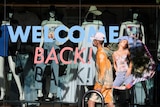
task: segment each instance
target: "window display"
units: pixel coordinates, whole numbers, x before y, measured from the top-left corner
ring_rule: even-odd
[[[159,25],[155,23],[159,20],[159,8],[155,5],[130,5],[134,7],[132,8],[125,5],[123,6],[114,4],[110,5],[104,4],[97,4],[93,5],[87,4],[81,4],[69,6],[61,5],[60,3],[55,5],[49,4],[36,5],[33,3],[25,5],[16,3],[11,6],[0,5],[0,13],[5,16],[0,16],[1,22],[0,37],[1,45],[0,56],[1,72],[0,70],[1,84],[0,89],[1,93],[0,100],[5,101],[14,101],[15,96],[17,101],[21,101],[22,100],[29,105],[34,105],[39,106],[39,103],[45,104],[46,102],[53,103],[55,102],[71,104],[81,105],[82,97],[88,90],[92,90],[95,83],[96,75],[97,72],[95,64],[96,49],[90,40],[90,36],[94,36],[98,31],[106,35],[105,40],[106,40],[104,46],[110,46],[113,48],[112,42],[118,43],[118,37],[127,36],[135,38],[132,42],[129,42],[129,49],[140,43],[138,41],[134,42],[134,40],[140,40],[149,53],[142,54],[145,56],[149,55],[148,57],[152,58],[148,63],[154,62],[154,70],[156,71],[158,49],[159,48],[158,43]],[[158,85],[156,81],[158,76],[156,72],[153,77],[145,79],[136,81],[129,95],[132,96],[131,103],[136,104],[145,105],[149,103],[154,104],[158,98],[156,94]],[[6,89],[7,84],[5,76],[10,73],[11,70],[14,78],[11,83],[9,89]],[[15,73],[17,69],[14,69],[21,64],[24,72]],[[34,27],[40,28],[42,29],[37,29],[36,38],[40,42],[33,42],[35,33]],[[12,85],[14,85],[19,93],[15,93],[12,89]],[[8,8],[12,9],[15,13],[7,13]],[[26,43],[21,40],[28,34]],[[17,37],[16,43],[10,41]],[[144,63],[143,61],[138,62],[133,64],[134,68],[137,63]],[[127,12],[132,9],[136,9],[136,11],[132,10],[130,14]],[[53,42],[46,42],[45,38],[52,41]],[[21,26],[21,31],[15,29]],[[115,80],[114,67],[113,69],[113,76]],[[9,93],[13,93],[17,96],[9,95]],[[135,73],[135,69],[133,69],[131,73]],[[19,60],[15,59],[18,54]],[[151,66],[148,65],[147,69],[150,69]],[[138,55],[138,50],[134,50]],[[41,58],[46,60],[41,62]],[[140,16],[144,17],[139,20]],[[13,26],[13,30],[12,28],[7,26]],[[65,39],[65,43],[61,41]],[[135,48],[141,49],[139,46]],[[43,52],[39,50],[43,48]],[[117,49],[113,49],[111,53]],[[39,56],[43,53],[43,57]],[[143,77],[143,73],[139,76]],[[114,26],[117,29],[113,29]],[[9,65],[5,65],[6,62]],[[130,49],[129,51],[134,52]],[[112,32],[112,35],[109,33]],[[3,75],[5,71],[5,75]]]

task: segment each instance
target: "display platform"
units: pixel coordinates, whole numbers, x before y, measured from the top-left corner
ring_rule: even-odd
[[[55,101],[22,101],[14,100],[16,101],[3,100],[5,101],[0,101],[0,107],[78,107],[78,103],[71,103],[67,102]]]
[[[81,107],[81,104],[75,103],[64,102],[56,101],[52,101],[48,102],[44,101],[8,101],[4,100],[6,101],[0,101],[0,107]],[[127,107],[156,107],[160,107],[160,105],[151,105],[147,104],[149,105],[145,104],[147,105],[133,104],[127,104]],[[125,105],[114,104],[117,105],[114,107],[126,107]],[[100,107],[102,106],[101,103],[97,103],[96,106],[96,107]],[[85,102],[85,107],[87,107],[87,102]]]

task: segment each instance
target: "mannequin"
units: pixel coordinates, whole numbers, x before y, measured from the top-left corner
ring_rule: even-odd
[[[86,63],[87,64],[83,64],[81,61],[78,65],[78,75],[80,79],[78,79],[78,85],[92,86],[94,83],[95,75],[96,71],[95,64],[95,54],[97,49],[92,45],[92,42],[89,42],[87,41],[89,37],[88,35],[89,33],[89,29],[90,27],[94,27],[97,31],[92,33],[94,34],[93,35],[97,32],[100,26],[104,26],[103,25],[102,21],[97,19],[97,16],[99,16],[103,13],[101,11],[97,10],[96,6],[90,6],[90,8],[87,14],[86,15],[86,16],[83,23],[82,24],[83,29],[84,27],[85,33],[85,37],[83,41],[78,44],[79,49],[86,48],[85,52],[84,50],[83,53],[83,57],[84,61],[88,62],[88,56],[89,48],[92,48],[92,58],[90,60],[90,64]],[[85,87],[85,91],[86,91],[89,89]],[[83,83],[81,80],[83,77]]]
[[[10,21],[12,20],[13,13],[9,13],[9,20],[3,20],[1,25],[1,29],[2,33],[1,38],[1,40],[4,35],[5,37],[4,41],[0,42],[1,43],[2,43],[3,48],[7,48],[4,50],[6,50],[4,54],[2,51],[2,54],[0,56],[0,61],[1,67],[0,76],[2,79],[1,89],[1,93],[0,100],[3,100],[5,95],[5,89],[4,80],[4,76],[3,72],[5,72],[4,69],[4,64],[5,58],[8,58],[8,61],[10,70],[12,73],[18,88],[19,94],[19,100],[24,100],[24,97],[23,88],[22,88],[19,76],[15,73],[15,68],[16,66],[14,60],[13,62],[13,57],[14,57],[13,52],[12,53],[9,47],[9,34],[7,28],[8,25],[11,25]],[[5,42],[5,46],[4,47],[3,42]],[[14,53],[15,55],[17,52]]]
[[[133,14],[132,21],[127,21],[122,23],[120,27],[119,36],[120,37],[126,35],[130,36],[132,32],[132,35],[134,33],[140,33],[136,35],[138,36],[136,38],[140,39],[141,40],[142,40],[143,43],[145,43],[145,39],[144,28],[143,24],[137,20],[138,16],[138,13],[136,12],[134,13]]]
[[[95,69],[95,65],[94,60],[96,48],[92,46],[92,43],[87,41],[88,39],[89,29],[92,25],[97,31],[100,25],[101,26],[103,25],[101,21],[96,19],[98,17],[95,17],[101,15],[101,13],[95,6],[91,6],[89,10],[88,10],[83,23],[82,22],[82,26],[85,31],[85,35],[83,41],[78,43],[78,49],[81,50],[82,48],[86,48],[86,50],[82,52],[83,57],[82,57],[85,62],[88,62],[88,56],[89,48],[93,47],[93,56],[92,54],[93,59],[90,60],[90,64],[87,63],[83,64],[82,62],[74,63],[74,56],[75,54],[73,50],[73,52],[69,52],[68,58],[67,58],[69,61],[72,60],[72,63],[67,65],[67,67],[65,70],[65,75],[61,76],[59,80],[59,85],[60,87],[58,91],[60,91],[57,93],[61,93],[59,97],[61,101],[74,103],[81,99],[82,93],[81,87],[78,86],[85,86],[85,91],[89,90],[88,89],[86,86],[92,86],[94,83]],[[69,45],[68,43],[67,45]]]
[[[41,101],[44,96],[42,91],[42,87],[43,85],[41,79],[42,81],[43,76],[46,66],[50,66],[51,68],[51,74],[50,87],[49,92],[46,99],[45,100],[47,101],[54,100],[52,99],[58,97],[56,96],[57,92],[58,85],[59,71],[59,64],[56,64],[55,61],[50,61],[52,62],[48,64],[40,63],[42,64],[37,64],[36,67],[36,75],[35,73],[36,82],[35,84],[38,90],[38,96],[37,94],[39,101],[40,99]],[[43,33],[43,28],[42,31],[41,41],[39,47],[43,47],[45,51],[46,49],[47,51],[47,56],[53,46],[56,52],[58,60],[59,59],[59,55],[60,45],[63,45],[59,43],[55,40],[54,35],[54,30],[58,27],[62,25],[65,25],[60,21],[56,20],[56,11],[55,7],[50,7],[49,14],[49,20],[43,20],[41,24],[42,28],[43,27],[47,26],[49,29],[48,38],[54,39],[53,40],[52,44],[51,42],[48,43],[44,42]],[[39,75],[40,74],[42,75]]]
[[[17,40],[20,40],[20,47],[18,51],[18,57],[16,61],[16,66],[22,66],[23,70],[24,71],[19,74],[24,93],[25,97],[25,101],[29,101],[30,103],[27,103],[28,106],[35,105],[40,105],[37,103],[31,103],[30,101],[35,101],[37,97],[37,90],[35,86],[35,73],[34,69],[35,65],[33,59],[34,59],[34,55],[35,47],[40,45],[37,43],[33,43],[32,40],[32,33],[30,33],[28,37],[28,38],[27,42],[21,42],[20,38]],[[25,9],[15,11],[13,17],[14,20],[18,21],[18,25],[22,26],[22,29],[25,30],[26,26],[36,26],[40,25],[41,21],[39,17],[38,17],[36,13],[30,11]],[[12,97],[11,99],[13,99]]]

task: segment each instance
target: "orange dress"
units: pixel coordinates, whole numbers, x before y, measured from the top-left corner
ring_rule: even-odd
[[[113,75],[112,66],[110,61],[103,48],[98,48],[96,55],[96,63],[97,73],[96,82],[94,86],[94,90],[97,90],[101,92],[101,93],[104,97],[105,103],[108,103],[113,102],[112,86],[113,82]],[[100,96],[99,98],[94,92],[91,96],[90,100],[97,102],[100,102]]]

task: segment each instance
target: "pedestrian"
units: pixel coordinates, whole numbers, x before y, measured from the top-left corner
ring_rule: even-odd
[[[113,92],[112,88],[113,82],[113,75],[112,66],[110,60],[109,60],[107,55],[105,51],[104,52],[103,42],[104,44],[105,35],[103,33],[99,32],[98,32],[93,36],[91,38],[93,42],[93,47],[94,45],[97,49],[96,54],[96,68],[97,70],[96,81],[94,85],[94,90],[97,90],[98,91],[103,95],[105,103],[106,103],[107,107],[114,107]],[[95,103],[98,102],[100,102],[100,98],[96,93],[92,93],[90,98],[89,99],[88,103],[88,107],[95,107]]]

